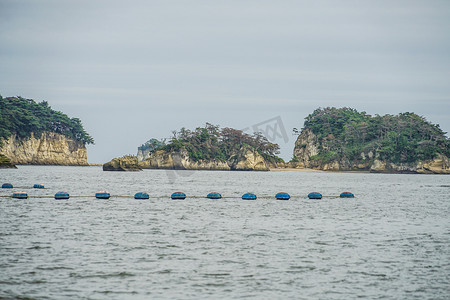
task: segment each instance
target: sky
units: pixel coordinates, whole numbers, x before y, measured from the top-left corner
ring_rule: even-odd
[[[293,128],[302,128],[305,117],[319,107],[351,107],[372,115],[397,114],[401,112],[414,112],[439,125],[446,132],[450,132],[450,1],[398,1],[394,0],[340,1],[237,0],[217,1],[150,0],[146,1],[0,0],[0,93],[3,97],[18,96],[48,102],[53,109],[81,119],[86,130],[95,140],[95,145],[88,146],[88,162],[105,163],[115,157],[137,153],[137,147],[151,138],[169,138],[174,130],[204,126],[206,122],[235,129],[259,129],[281,147],[280,157],[290,161],[296,137],[292,132]]]

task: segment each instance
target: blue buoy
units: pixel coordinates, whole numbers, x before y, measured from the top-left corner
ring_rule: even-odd
[[[13,185],[10,183],[4,183],[3,185],[2,183],[2,188],[13,188]]]
[[[322,198],[322,194],[321,194],[317,192],[312,192],[308,194],[308,198],[311,199],[320,199]]]
[[[62,199],[69,199],[69,197],[70,197],[68,192],[62,191],[58,192],[55,195],[55,199],[59,200]]]
[[[277,193],[275,197],[276,197],[277,200],[288,200],[290,199],[290,195],[288,193],[282,192],[278,192],[280,193]]]
[[[44,185],[40,184],[34,184],[33,188],[43,189],[44,187]]]
[[[22,191],[16,191],[18,192],[14,192],[12,196],[12,198],[22,199],[26,199],[28,198],[28,194],[26,192]]]
[[[353,193],[349,192],[342,192],[340,195],[341,198],[353,198],[355,197]]]
[[[136,199],[149,199],[149,194],[144,192],[139,192],[135,194],[134,197]]]
[[[212,192],[208,194],[207,197],[207,198],[212,199],[221,199],[222,197],[220,193],[214,192]]]
[[[95,195],[96,198],[99,199],[109,199],[110,197],[110,193],[106,191],[98,191]]]
[[[242,198],[244,200],[256,200],[257,198],[255,194],[251,193],[247,193],[243,195]]]
[[[186,198],[186,194],[181,192],[176,192],[172,194],[171,197],[173,199],[184,199]]]

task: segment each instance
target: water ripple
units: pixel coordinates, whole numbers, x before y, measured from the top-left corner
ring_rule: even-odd
[[[447,176],[422,176],[367,174],[287,172],[193,172],[177,177],[176,182],[170,181],[165,170],[148,170],[138,173],[105,173],[99,168],[19,166],[15,172],[0,170],[0,177],[19,186],[26,186],[33,182],[43,182],[48,194],[65,189],[72,195],[92,195],[101,188],[109,188],[112,195],[123,195],[106,201],[99,201],[92,197],[81,197],[59,202],[50,198],[32,198],[22,201],[0,197],[0,299],[174,299],[242,299],[446,299],[450,293],[450,232],[447,227],[450,210]],[[354,199],[327,197],[318,201],[307,200],[306,195],[314,189],[331,196],[348,189],[358,196]],[[213,189],[228,197],[219,201],[189,197],[205,195]],[[172,191],[182,190],[189,196],[185,201],[172,201],[169,197]],[[132,196],[141,189],[152,195],[149,201],[135,201]],[[273,197],[281,189],[293,195],[290,201],[277,201]],[[239,196],[248,191],[254,191],[259,199],[252,202],[242,201]],[[0,190],[0,196],[10,195],[10,191]],[[31,189],[28,194],[44,192]]]

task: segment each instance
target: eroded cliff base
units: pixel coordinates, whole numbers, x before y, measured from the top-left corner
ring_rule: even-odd
[[[269,171],[269,165],[259,153],[249,147],[243,147],[238,151],[237,151],[226,161],[214,159],[210,160],[201,160],[195,161],[190,158],[188,152],[184,149],[177,151],[170,152],[162,150],[159,150],[153,153],[143,161],[139,162],[139,166],[145,169],[169,169],[192,170],[227,170],[250,171]]]
[[[2,154],[0,154],[0,168],[17,168],[11,161],[9,158]]]

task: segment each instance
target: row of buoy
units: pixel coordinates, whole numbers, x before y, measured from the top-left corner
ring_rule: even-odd
[[[69,193],[64,191],[60,191],[55,194],[54,198],[58,200],[65,199],[69,199],[70,197]],[[109,191],[99,191],[94,195],[98,199],[108,199],[111,197]],[[28,194],[23,191],[18,191],[13,193],[12,198],[23,199],[28,199]],[[171,199],[178,200],[183,200],[186,198],[186,194],[182,192],[176,192],[171,195]],[[290,195],[284,192],[280,192],[275,195],[276,200],[290,200]],[[134,199],[149,199],[149,194],[145,192],[139,192],[134,195]],[[242,195],[242,200],[256,200],[257,196],[252,193],[246,193]],[[212,192],[207,194],[206,198],[213,199],[221,199],[222,195],[216,192]],[[322,194],[317,192],[313,192],[308,194],[308,199],[322,199]],[[354,194],[350,192],[344,192],[340,194],[340,198],[355,198]]]
[[[26,199],[28,198],[28,194],[26,192],[22,191],[16,191],[18,192],[14,192],[12,196],[12,198],[22,199]]]
[[[2,183],[2,188],[13,188],[13,185],[10,183],[4,183],[3,185]],[[44,185],[40,184],[35,184],[34,183],[33,188],[41,189],[44,189]]]

